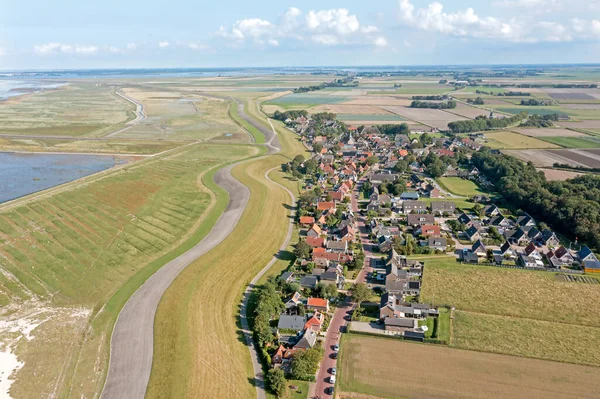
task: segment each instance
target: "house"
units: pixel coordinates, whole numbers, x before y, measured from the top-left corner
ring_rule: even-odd
[[[427,304],[415,303],[404,303],[401,299],[401,297],[390,293],[384,293],[381,298],[379,309],[379,318],[382,320],[389,317],[392,318],[412,318],[421,319],[430,316],[438,317],[439,311],[435,308]]]
[[[418,325],[418,320],[411,318],[393,318],[389,317],[384,319],[384,326],[386,331],[397,332],[403,332],[409,330],[415,329]]]
[[[346,241],[331,241],[331,240],[327,242],[326,247],[329,252],[340,253],[346,254],[348,249],[348,242]]]
[[[385,279],[386,290],[388,293],[397,294],[403,294],[406,290],[409,277],[408,276],[408,272],[405,270],[399,269],[397,265],[392,263],[387,265],[386,270],[386,281]]]
[[[484,257],[487,255],[487,251],[485,246],[484,245],[481,241],[482,240],[477,240],[473,245],[471,249],[471,252],[475,254],[479,257]]]
[[[462,257],[464,262],[469,263],[476,264],[479,262],[479,258],[476,253],[470,252],[466,252],[468,253],[463,253]]]
[[[450,214],[454,212],[456,208],[456,204],[454,202],[446,201],[435,201],[431,203],[431,208],[433,213],[437,212],[441,214],[447,213],[451,213]]]
[[[597,262],[598,260],[594,253],[593,253],[589,247],[585,246],[578,251],[577,255],[579,259],[582,264],[587,261],[595,261]]]
[[[434,188],[430,190],[428,194],[430,198],[439,198],[440,196],[440,190],[436,188]]]
[[[575,259],[570,253],[564,246],[560,246],[559,248],[554,251],[549,251],[546,255],[549,265],[556,268],[567,267],[571,266]]]
[[[391,237],[387,237],[383,235],[382,235],[377,238],[377,242],[378,246],[380,252],[385,253],[391,251],[393,248],[394,241]]]
[[[327,299],[317,298],[312,298],[312,297],[307,299],[307,303],[306,306],[308,309],[321,311],[324,312],[328,312],[329,310],[329,302]]]
[[[276,352],[272,357],[272,363],[277,366],[278,365],[286,365],[290,363],[293,358],[293,354],[298,351],[294,349],[289,349],[280,344],[280,345]]]
[[[320,279],[321,283],[334,285],[339,288],[342,286],[345,280],[342,273],[339,269],[334,267],[329,267],[325,272],[321,274]]]
[[[446,251],[447,243],[447,242],[446,238],[440,237],[429,237],[428,240],[428,246],[434,249],[442,251]]]
[[[542,241],[544,245],[549,246],[554,246],[552,247],[558,246],[560,242],[558,238],[554,232],[548,229],[544,229],[542,232]]]
[[[532,226],[528,226],[521,228],[526,232],[527,236],[527,239],[531,242],[541,242],[542,240],[542,234],[536,227]]]
[[[404,331],[403,334],[404,340],[409,341],[424,342],[425,338],[425,336],[424,332],[414,331]]]
[[[394,174],[386,173],[373,173],[368,176],[369,180],[372,184],[377,185],[382,183],[385,181],[389,182],[393,182],[398,179],[398,175]]]
[[[313,248],[318,248],[323,247],[323,246],[325,243],[325,238],[321,237],[310,237],[310,236],[305,239],[306,243]]]
[[[280,276],[279,280],[285,282],[289,282],[293,280],[294,274],[293,272],[285,272]]]
[[[527,245],[527,246],[524,250],[525,255],[531,257],[535,258],[537,260],[541,260],[542,258],[541,254],[538,252],[536,246],[532,243],[531,243]]]
[[[314,289],[316,286],[318,282],[318,278],[315,276],[303,276],[300,281],[300,283],[301,287],[306,288]]]
[[[521,265],[525,268],[543,268],[544,266],[543,262],[539,259],[536,259],[536,258],[532,256],[527,256],[524,252],[519,255],[519,260]]]
[[[515,257],[515,253],[512,248],[509,242],[506,241],[500,248],[500,250],[499,252],[501,256],[506,257],[513,258]]]
[[[470,225],[470,224],[472,220],[470,216],[463,212],[457,219],[459,223],[460,223],[464,225]]]
[[[441,228],[440,226],[432,225],[423,225],[416,231],[418,232],[425,237],[439,236],[441,233]]]
[[[321,229],[317,224],[313,224],[311,228],[308,230],[307,235],[309,237],[318,237],[323,233]]]
[[[583,268],[585,272],[586,273],[600,273],[600,262],[596,261],[587,261],[583,263]]]
[[[317,332],[311,329],[306,329],[302,337],[294,347],[294,348],[299,349],[306,349],[306,350],[311,348],[314,347],[317,341]]]
[[[341,227],[337,234],[340,240],[346,242],[353,242],[356,236],[354,228],[350,225],[346,225],[343,227]]]
[[[499,208],[496,205],[492,204],[490,205],[486,205],[483,210],[486,216],[491,217],[495,216],[501,213],[500,212]]]
[[[317,210],[320,211],[325,211],[334,210],[335,208],[335,202],[331,201],[329,202],[318,202],[317,205]]]
[[[465,233],[468,238],[472,243],[481,239],[481,236],[478,230],[475,226],[472,226],[466,230]]]
[[[304,331],[304,326],[306,322],[306,316],[293,315],[281,314],[278,322],[277,329],[281,331],[282,330]]]
[[[426,213],[427,211],[427,205],[424,201],[419,201],[407,200],[402,203],[403,212],[406,214],[413,213]]]
[[[512,244],[517,245],[525,245],[528,243],[528,239],[526,234],[523,229],[519,228],[517,229],[509,230],[505,230],[504,232],[504,236],[506,240]]]
[[[301,302],[301,295],[299,292],[295,292],[292,296],[287,302],[286,300],[285,307],[287,309],[292,309],[297,307]]]
[[[400,199],[404,201],[415,201],[419,200],[419,194],[416,192],[404,192],[400,195]]]
[[[509,219],[505,218],[502,214],[495,214],[497,215],[491,217],[489,223],[492,226],[500,228],[509,228],[513,225],[512,224]]]
[[[421,226],[427,224],[431,225],[435,223],[435,219],[434,215],[430,214],[408,214],[407,219],[408,225],[413,226]]]
[[[519,216],[517,219],[517,225],[521,227],[530,226],[535,226],[536,223],[535,222],[532,217],[527,214],[526,214]]]
[[[305,226],[312,226],[314,223],[315,225],[315,218],[311,216],[301,216],[299,220],[300,225]]]
[[[324,315],[320,312],[316,311],[311,317],[309,317],[304,326],[304,330],[310,329],[317,332],[321,330],[324,319]]]

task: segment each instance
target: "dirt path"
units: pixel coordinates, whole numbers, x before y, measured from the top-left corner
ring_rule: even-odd
[[[132,127],[142,122],[147,118],[144,112],[144,105],[136,100],[132,98],[127,96],[122,92],[118,91],[119,92],[114,93],[119,97],[135,105],[136,109],[135,111],[136,117],[132,120],[126,123],[126,126],[103,137],[112,137],[127,130]]]

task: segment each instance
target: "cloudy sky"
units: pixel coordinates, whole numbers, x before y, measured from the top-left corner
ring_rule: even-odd
[[[0,69],[180,67],[308,66],[349,65],[408,65],[518,63],[600,63],[600,0],[383,0],[371,1],[339,0],[317,1],[232,0],[226,1],[171,0],[167,2],[152,0],[128,0],[79,1],[67,0],[6,1],[0,12]]]

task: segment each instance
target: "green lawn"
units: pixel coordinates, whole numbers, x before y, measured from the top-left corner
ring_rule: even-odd
[[[463,196],[470,197],[480,194],[485,193],[479,186],[472,181],[458,177],[441,177],[436,180],[441,186],[449,191],[454,194]]]
[[[577,137],[545,137],[541,139],[543,140],[567,148],[600,148],[600,142],[599,142],[585,138]]]
[[[420,198],[420,200],[429,204],[432,202],[446,201],[450,201],[455,203],[456,207],[462,209],[471,209],[475,204],[466,199],[454,198],[430,198],[422,197],[424,198]]]
[[[237,103],[235,101],[231,101],[229,109],[229,114],[234,121],[253,136],[257,144],[258,143],[265,143],[265,137],[263,133],[245,120],[239,116]]]

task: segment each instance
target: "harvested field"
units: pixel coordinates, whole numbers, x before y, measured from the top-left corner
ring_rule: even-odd
[[[574,166],[585,166],[584,164],[576,162],[573,160],[554,151],[542,150],[504,150],[503,152],[509,155],[514,156],[526,162],[531,161],[536,167],[552,167],[554,163],[568,164]]]
[[[422,109],[398,106],[383,106],[382,108],[389,111],[411,120],[420,122],[427,125],[443,130],[447,129],[447,123],[464,119],[463,117],[439,110],[433,109]]]
[[[600,366],[600,337],[600,328],[592,327],[583,327],[570,324],[557,323],[529,319],[520,317],[511,317],[473,313],[465,311],[455,311],[453,338],[451,346],[457,348],[519,356],[593,366]],[[561,282],[561,284],[576,286],[594,286],[590,284]],[[575,329],[578,334],[571,334]]]
[[[334,96],[329,95],[325,94],[301,93],[291,94],[268,101],[266,104],[280,104],[278,105],[287,104],[293,105],[296,104],[336,104],[341,103],[347,101],[348,97]]]
[[[367,120],[374,122],[390,122],[405,121],[405,119],[397,115],[390,114],[388,115],[375,115],[353,114],[338,114],[337,119],[344,121],[350,121],[350,122]]]
[[[554,144],[531,137],[508,131],[502,131],[498,132],[491,132],[493,133],[486,132],[485,135],[488,140],[488,144],[491,148],[508,149],[531,149],[536,148],[540,149],[549,148],[559,148],[559,146]]]
[[[436,303],[452,305],[459,310],[524,318],[560,323],[600,327],[600,285],[574,284],[557,281],[552,273],[479,266],[463,265],[452,261],[442,262],[432,259],[426,261],[422,293],[422,302],[430,302],[435,298]],[[544,300],[551,297],[552,301]]]
[[[522,112],[526,112],[531,115],[541,115],[558,114],[564,117],[568,116],[568,113],[564,111],[557,107],[543,107],[523,106],[521,107],[516,106],[512,107],[493,107],[497,110],[504,113],[516,115]]]
[[[513,131],[530,137],[590,137],[583,133],[577,132],[572,130],[557,128],[516,128],[511,130]]]
[[[560,150],[552,151],[558,155],[567,158],[575,163],[591,168],[600,168],[600,153],[596,152],[593,150],[578,150],[575,149],[571,150]]]
[[[582,110],[596,110],[600,111],[600,103],[598,104],[581,104],[576,103],[572,104],[563,104],[562,107],[564,108]]]
[[[559,89],[549,88],[547,89],[543,89],[549,96],[556,100],[572,101],[575,100],[596,100],[600,99],[600,90],[594,89],[585,89],[571,88]]]
[[[344,334],[342,339],[338,373],[339,377],[338,387],[342,398],[373,398],[369,395],[388,399],[409,398],[497,398],[504,397],[533,399],[554,397],[569,398],[595,398],[600,387],[600,380],[594,377],[599,371],[595,367],[572,365],[540,360],[462,350],[432,345],[421,345],[388,338],[378,338]],[[399,378],[407,373],[406,364],[410,364],[410,375],[429,375],[433,378]],[[353,396],[350,392],[369,396]],[[380,371],[383,363],[387,372]]]
[[[568,171],[553,169],[542,168],[538,168],[538,170],[544,172],[545,176],[548,181],[562,181],[580,176],[584,173]]]
[[[344,102],[344,104],[349,105],[372,105],[387,106],[391,105],[398,106],[408,106],[413,101],[408,98],[404,98],[389,96],[369,96],[367,97],[362,97],[350,100],[351,101]]]
[[[453,109],[445,110],[447,112],[468,118],[474,119],[478,116],[489,116],[490,112],[484,109],[478,108],[468,105],[460,103],[457,103],[457,107]]]
[[[325,112],[330,112],[338,114],[347,114],[370,115],[388,115],[393,116],[393,114],[385,110],[375,106],[369,105],[359,105],[337,104],[325,104],[314,107],[309,110],[310,113]]]
[[[591,119],[593,120],[584,120],[580,122],[565,122],[561,121],[557,123],[564,127],[576,129],[600,129],[600,118],[599,120],[595,120]]]

